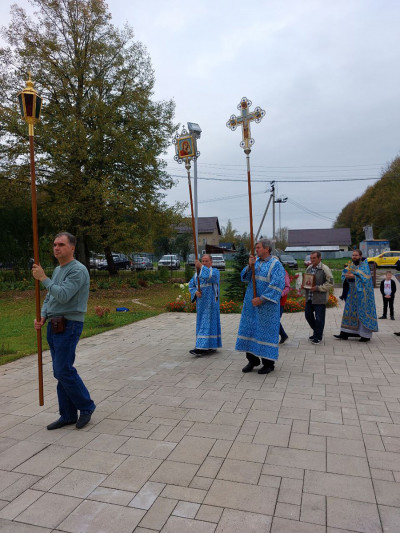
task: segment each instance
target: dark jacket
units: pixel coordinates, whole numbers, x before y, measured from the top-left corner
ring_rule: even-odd
[[[396,284],[392,278],[391,281],[391,298],[394,299],[395,293],[397,289],[396,286]],[[384,282],[387,280],[382,280],[380,286],[380,291],[383,297],[385,297],[384,288]]]

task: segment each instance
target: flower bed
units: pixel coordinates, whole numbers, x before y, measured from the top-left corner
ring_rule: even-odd
[[[175,285],[180,289],[181,294],[177,296],[176,300],[167,304],[166,310],[170,312],[184,312],[191,313],[196,312],[196,304],[191,302],[191,298],[188,288],[188,283]],[[292,286],[289,291],[287,300],[284,308],[284,312],[289,313],[303,312],[305,308],[305,297],[303,291]],[[225,314],[236,313],[240,313],[242,308],[242,302],[236,302],[232,300],[220,303],[220,313]],[[327,304],[328,309],[329,308],[338,306],[338,299],[334,296],[332,288]],[[290,277],[291,284],[295,284],[299,275],[297,274]]]

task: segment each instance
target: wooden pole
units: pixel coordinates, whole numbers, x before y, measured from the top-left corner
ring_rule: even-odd
[[[34,262],[38,265],[40,264],[39,251],[38,230],[37,215],[36,183],[35,169],[34,152],[34,138],[33,125],[29,124],[30,159],[31,181],[32,213],[33,240]],[[42,341],[41,330],[37,329],[38,362],[39,399],[39,405],[44,406],[43,379],[42,350]],[[40,281],[35,279],[35,292],[36,314],[36,320],[41,321],[40,292]]]
[[[250,241],[251,255],[255,256],[253,227],[252,206],[251,181],[250,166],[250,149],[245,149],[246,157],[247,168],[248,186],[249,208],[250,228]],[[255,268],[254,263],[252,266],[253,296],[255,299],[257,295],[256,291]]]
[[[191,183],[190,174],[190,163],[187,158],[186,161],[185,167],[187,171],[190,201],[191,211],[192,227],[194,244],[195,254],[195,258],[198,259],[197,250],[197,242],[196,233],[195,220],[193,203]],[[197,273],[198,289],[199,292],[201,292],[200,287],[199,271],[200,270],[196,269]]]

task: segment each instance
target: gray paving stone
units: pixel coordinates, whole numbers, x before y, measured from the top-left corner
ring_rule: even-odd
[[[337,498],[327,497],[327,522],[328,526],[364,533],[373,533],[381,531],[381,525],[377,505],[374,503],[368,503]]]
[[[308,522],[322,525],[326,524],[326,496],[304,493],[303,492],[302,499],[300,520],[304,522]]]
[[[52,528],[44,528],[32,525],[33,524],[24,524],[3,519],[0,519],[0,531],[3,533],[52,533]]]
[[[304,469],[324,471],[326,470],[326,462],[325,453],[305,450],[301,450],[279,447],[273,447],[271,446],[268,451],[266,460],[266,464],[271,465],[283,466],[288,467],[286,466]]]
[[[151,481],[155,481],[161,483],[184,486],[188,486],[195,475],[199,467],[196,465],[166,460],[160,466],[151,477]]]
[[[216,525],[211,523],[198,520],[193,520],[179,517],[171,516],[168,520],[166,524],[161,531],[164,533],[214,533]]]
[[[220,480],[215,480],[210,489],[204,501],[205,504],[256,513],[272,515],[274,510],[275,504],[277,497],[277,490],[269,487],[264,487],[246,484]]]
[[[69,496],[53,494],[44,494],[14,519],[17,521],[44,527],[55,528],[75,509],[80,505],[81,501],[80,499],[71,497]]]
[[[69,515],[60,525],[60,530],[72,533],[98,533],[103,530],[109,533],[131,533],[143,516],[145,511],[128,507],[124,507],[100,502],[86,500]]]
[[[272,522],[271,533],[325,533],[325,526],[318,525],[310,523],[302,522],[295,520],[286,519],[277,517],[275,517]]]
[[[375,496],[371,480],[370,479],[344,475],[319,472],[313,471],[305,471],[304,492],[313,494],[343,498],[371,503],[375,502]]]
[[[400,509],[397,507],[391,507],[387,506],[379,505],[379,511],[381,518],[383,530],[383,533],[397,533],[399,529],[400,517]]]
[[[242,533],[245,531],[248,533],[268,532],[270,529],[272,517],[264,515],[230,509],[225,509],[219,522],[216,533]]]
[[[135,492],[139,491],[142,487],[149,479],[156,469],[161,465],[162,461],[156,459],[137,457],[132,456],[127,459],[110,475],[102,482],[101,486]]]

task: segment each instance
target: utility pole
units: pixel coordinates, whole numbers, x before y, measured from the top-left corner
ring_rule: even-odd
[[[288,199],[288,197],[282,197],[282,196],[276,200],[276,201],[274,202],[279,204],[279,240],[282,240],[282,234],[281,217],[281,205],[282,203],[286,203]]]
[[[276,254],[275,253],[276,234],[275,227],[275,202],[276,204],[275,197],[275,182],[272,182],[271,187],[272,192],[273,212],[273,227],[272,246],[272,255]]]
[[[269,183],[271,183],[271,188],[268,190],[267,188],[266,192],[270,192],[271,193],[265,210],[259,227],[256,235],[255,240],[257,241],[258,238],[267,213],[271,202],[273,198],[274,194],[274,187],[275,181],[273,181]]]

